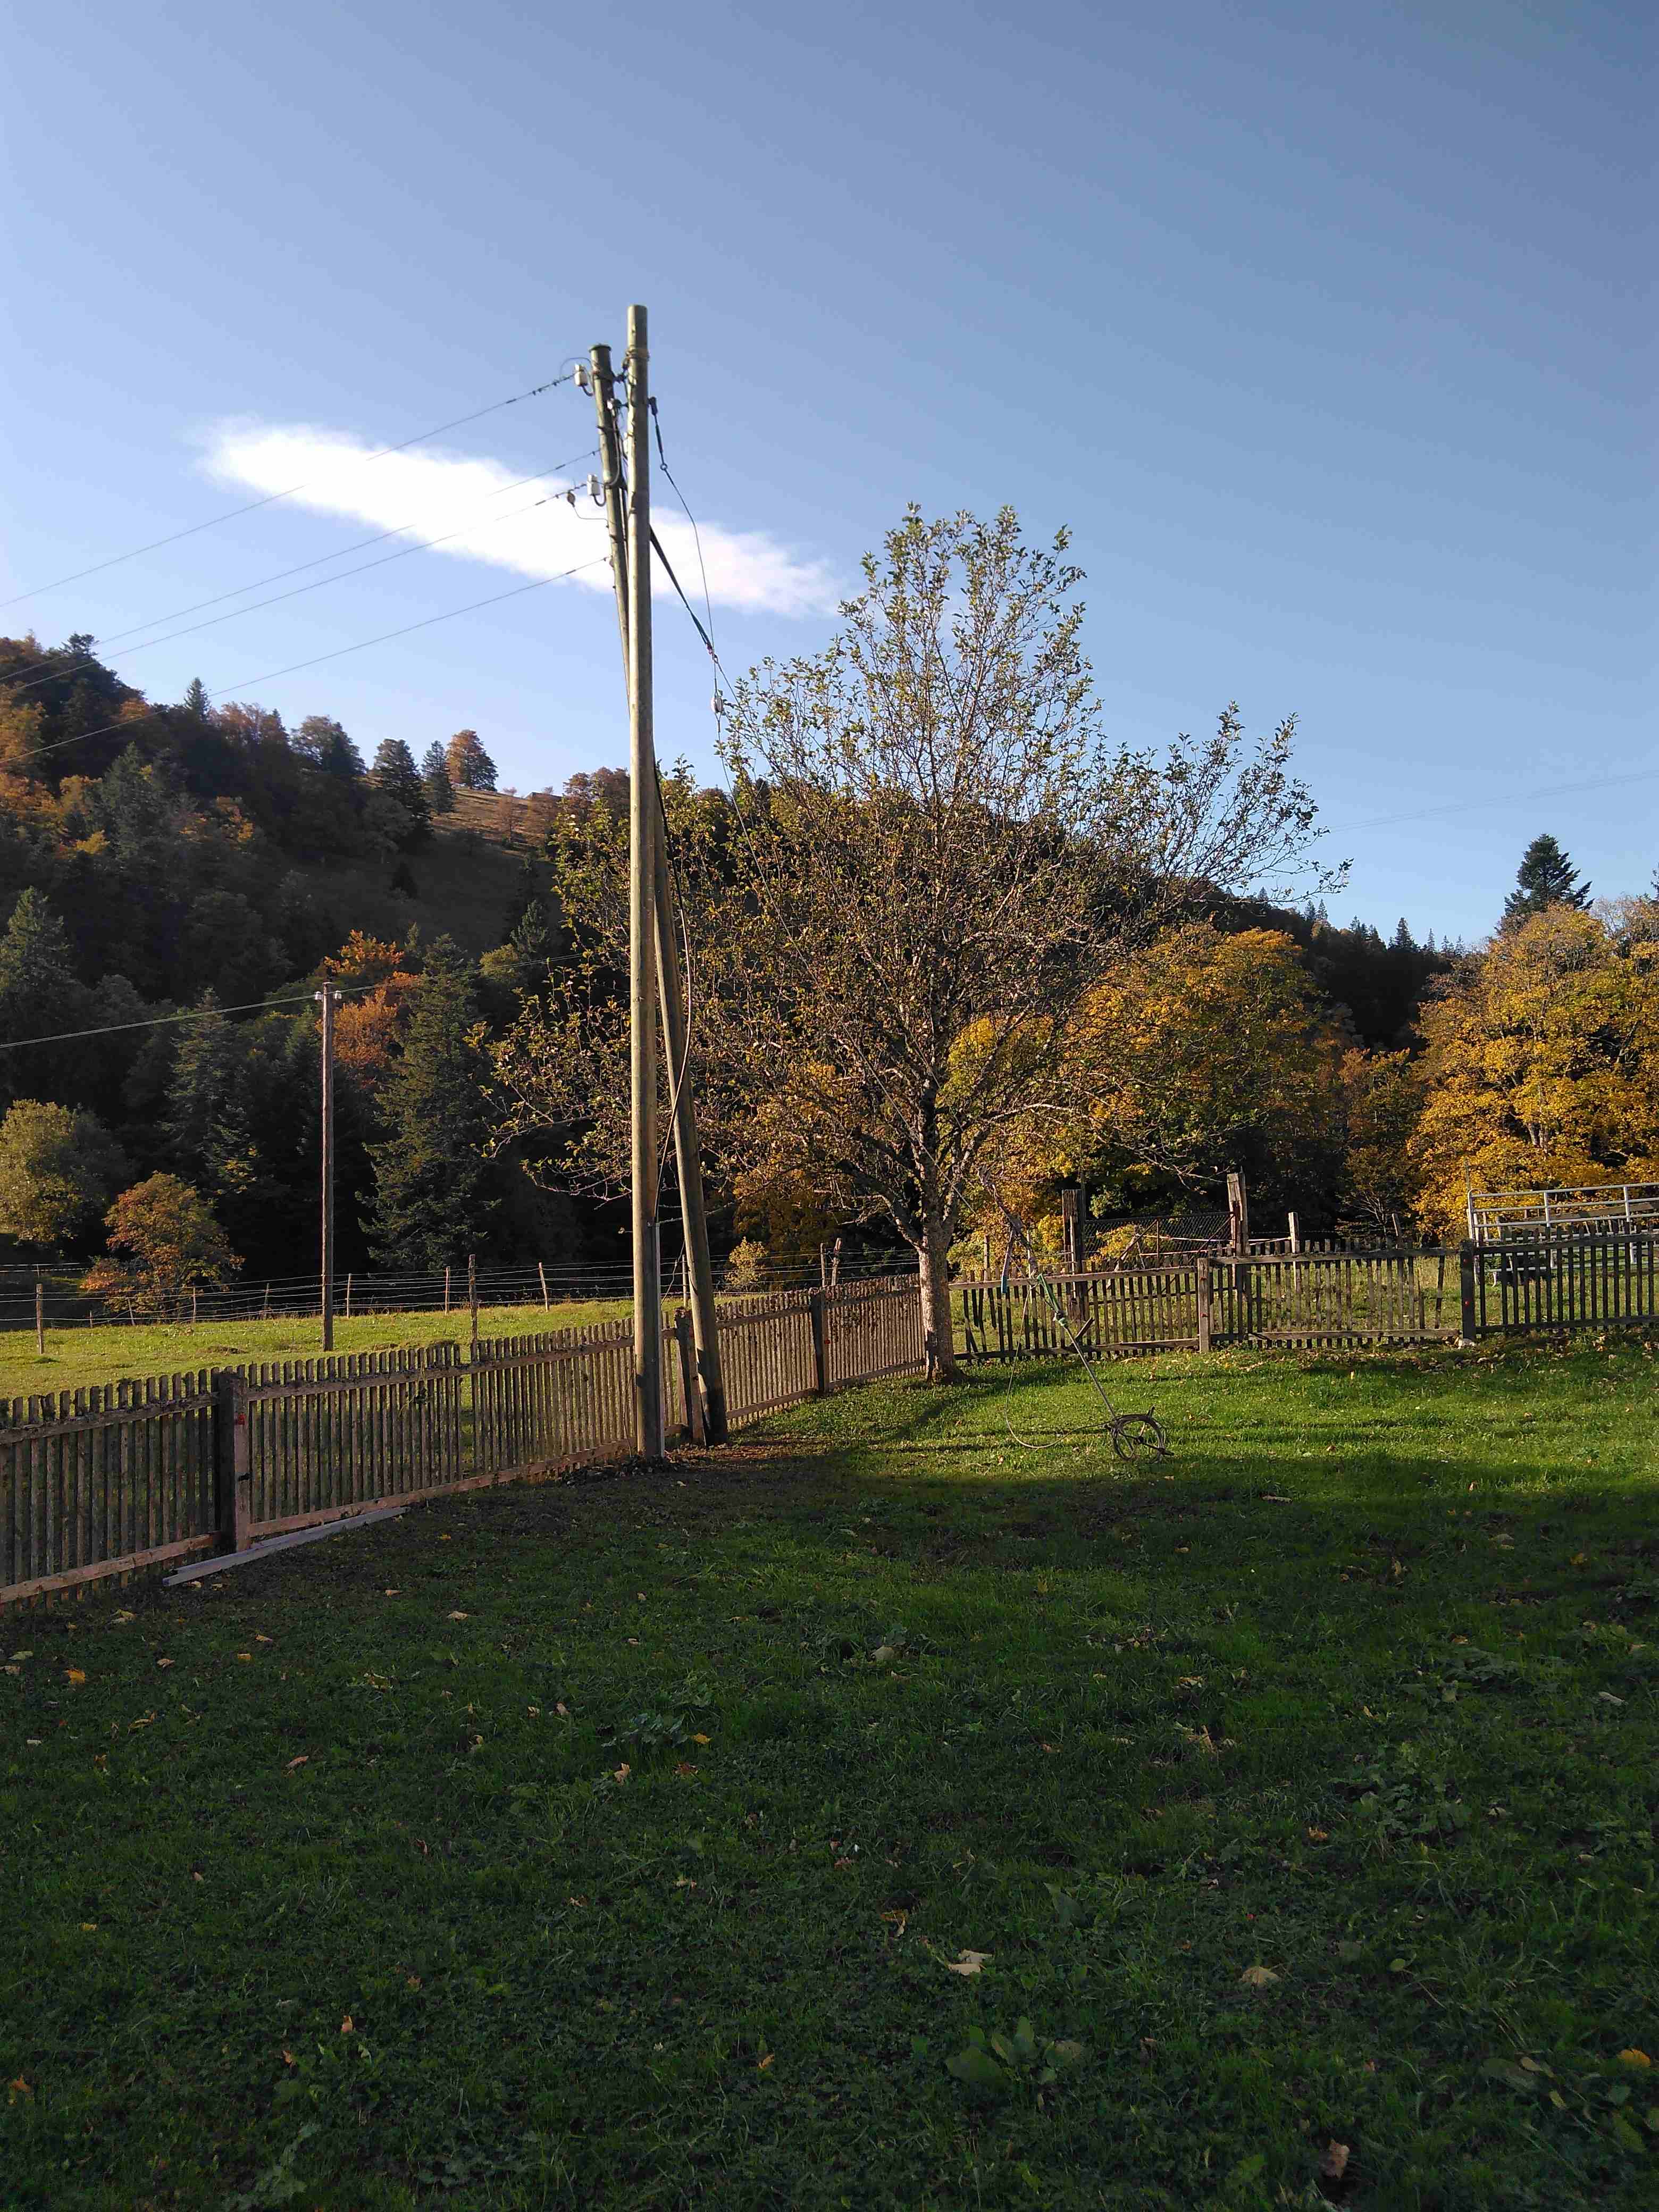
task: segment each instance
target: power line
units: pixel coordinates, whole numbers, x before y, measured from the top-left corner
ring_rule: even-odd
[[[136,623],[120,631],[92,638],[92,645],[101,652],[140,632],[183,617],[276,582],[398,536],[416,526],[410,520],[312,559],[253,580],[246,584]],[[0,681],[10,684],[32,668],[40,673],[12,694],[15,697],[44,682],[73,673],[74,655],[65,666],[61,648],[34,664],[26,664],[23,669],[10,669]],[[596,450],[590,447],[579,453],[501,486],[489,495],[485,502],[548,476],[556,476],[579,461],[588,459]],[[146,645],[128,648],[132,651],[148,649]]]
[[[1527,805],[1552,799],[1659,778],[1659,767],[1607,777],[1584,780],[1547,787],[1528,793],[1495,793],[1411,811],[1341,827],[1329,833],[1340,838],[1370,830],[1496,805]]]
[[[284,667],[240,680],[204,695],[213,700],[337,659],[539,589],[605,563],[607,556],[600,556],[551,576],[537,579],[510,589]],[[97,737],[132,729],[161,714],[176,711],[175,708],[155,704],[138,713],[12,757],[14,762],[28,761]]]
[[[386,564],[434,549],[477,529],[487,528],[556,501],[562,495],[555,492],[483,523],[468,523],[433,538],[406,546],[357,566],[225,612],[125,649],[128,653],[139,653],[258,611],[325,587]],[[13,696],[17,697],[53,678],[48,673],[22,686]]]
[[[10,1051],[56,1042],[72,1041],[185,1022],[207,1020],[248,1011],[258,1011],[308,1003],[314,994],[309,994],[227,1006],[200,1008],[169,1016],[0,1042],[0,1050]],[[357,995],[379,985],[366,984],[335,989],[337,997]]]
[[[0,603],[0,608],[9,607],[32,597],[40,596],[224,523],[284,500],[306,489],[313,478],[244,504],[60,578],[46,585],[30,588]],[[364,465],[425,442],[439,435],[548,392],[568,380],[568,374],[433,428],[408,439],[384,447],[366,457]]]

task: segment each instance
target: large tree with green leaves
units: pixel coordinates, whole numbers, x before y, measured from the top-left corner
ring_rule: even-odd
[[[842,607],[841,632],[818,653],[761,667],[737,686],[724,722],[740,835],[682,840],[678,868],[696,952],[700,1095],[713,1137],[738,1188],[784,1172],[802,1177],[845,1218],[885,1220],[917,1253],[926,1328],[939,1369],[951,1369],[947,1257],[994,1136],[1014,1120],[1061,1109],[1067,1035],[1077,1007],[1117,959],[1209,884],[1248,888],[1297,867],[1312,836],[1312,802],[1291,772],[1292,723],[1252,744],[1230,708],[1212,738],[1176,738],[1159,758],[1113,744],[1102,731],[1064,534],[1048,551],[1027,544],[1013,512],[927,520],[914,508],[865,565],[863,590]],[[520,1135],[568,1120],[570,1079],[592,1026],[570,994],[520,1024],[497,1055],[509,1127]],[[615,867],[603,878],[567,871],[558,886],[566,910],[613,964],[620,957],[623,908]],[[587,1139],[606,1109],[606,1087],[593,1083]]]
[[[0,1127],[0,1232],[42,1251],[55,1250],[72,1243],[102,1212],[126,1171],[126,1162],[118,1145],[94,1115],[48,1102],[22,1098],[11,1106]]]
[[[379,1104],[386,1134],[369,1149],[376,1177],[368,1240],[377,1260],[392,1267],[437,1268],[484,1246],[495,1208],[495,1170],[485,1152],[492,1131],[483,1094],[489,1061],[479,1033],[479,1015],[472,971],[452,942],[441,939],[431,948],[394,1072],[380,1091]]]

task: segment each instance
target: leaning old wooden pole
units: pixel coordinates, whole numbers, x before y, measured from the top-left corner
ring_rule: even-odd
[[[688,1060],[686,1011],[682,998],[664,817],[653,761],[650,781],[653,841],[652,895],[655,964],[670,1089],[673,1102],[673,1131],[698,1385],[702,1400],[700,1423],[687,1419],[711,1444],[726,1442],[729,1432],[693,1087]],[[612,556],[625,680],[630,691],[629,552],[620,448],[614,410],[614,380],[608,346],[592,347],[590,362],[601,452],[605,501]]]

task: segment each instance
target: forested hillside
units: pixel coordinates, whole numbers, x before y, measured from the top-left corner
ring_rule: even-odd
[[[115,1285],[301,1273],[313,1267],[319,1137],[317,985],[338,986],[339,1258],[342,1268],[440,1267],[465,1258],[617,1267],[623,1213],[606,1193],[622,1083],[614,1051],[625,990],[615,947],[628,778],[613,769],[572,777],[558,794],[505,793],[475,731],[415,750],[392,738],[368,762],[337,720],[316,714],[294,726],[253,703],[151,703],[102,665],[82,637],[51,650],[30,636],[0,641],[0,1256],[88,1260],[107,1248]],[[1492,947],[1476,953],[1300,909],[1196,892],[1079,1007],[1063,1064],[1068,1103],[1036,1121],[1012,1121],[988,1153],[1006,1188],[1041,1219],[1063,1181],[1085,1178],[1101,1212],[1205,1207],[1235,1164],[1249,1173],[1261,1218],[1296,1205],[1307,1231],[1450,1229],[1465,1157],[1511,1176],[1637,1171],[1659,1152],[1643,1101],[1650,1088],[1652,901],[1592,916],[1566,857],[1547,838],[1531,848]],[[717,1246],[747,1237],[787,1264],[857,1219],[782,1097],[722,1099],[719,1069],[704,1070]],[[745,842],[728,798],[679,771],[665,787],[688,868],[738,899]],[[769,1150],[722,1151],[721,1110],[777,1135]],[[1517,1020],[1534,1041],[1497,1082],[1491,1041]]]

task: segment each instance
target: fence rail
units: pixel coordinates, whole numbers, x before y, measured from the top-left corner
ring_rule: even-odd
[[[536,1468],[566,1468],[626,1457],[635,1438],[631,1322],[477,1341],[469,1353],[455,1342],[122,1382],[0,1406],[0,1604],[327,1522],[386,1502],[443,1494]],[[923,1364],[915,1282],[895,1279],[722,1302],[719,1316],[730,1419],[735,1426],[823,1392]],[[690,1317],[682,1310],[664,1331],[664,1412],[669,1434],[686,1434],[692,1419]]]
[[[569,1467],[627,1456],[635,1435],[631,1325],[624,1321],[582,1329],[415,1348],[155,1377],[0,1402],[0,1604],[340,1517],[386,1501],[437,1495],[539,1468]],[[1238,1258],[1183,1257],[1166,1264],[1054,1279],[965,1281],[954,1285],[958,1349],[969,1362],[1054,1358],[1075,1340],[1097,1358],[1244,1344],[1313,1348],[1659,1323],[1659,1237],[1635,1224],[1615,1236],[1555,1233],[1440,1251],[1316,1251]],[[735,1427],[816,1395],[924,1366],[924,1337],[915,1280],[900,1276],[722,1302],[719,1322],[730,1420]],[[690,1316],[682,1310],[664,1332],[664,1409],[669,1433],[685,1433],[694,1418]]]

